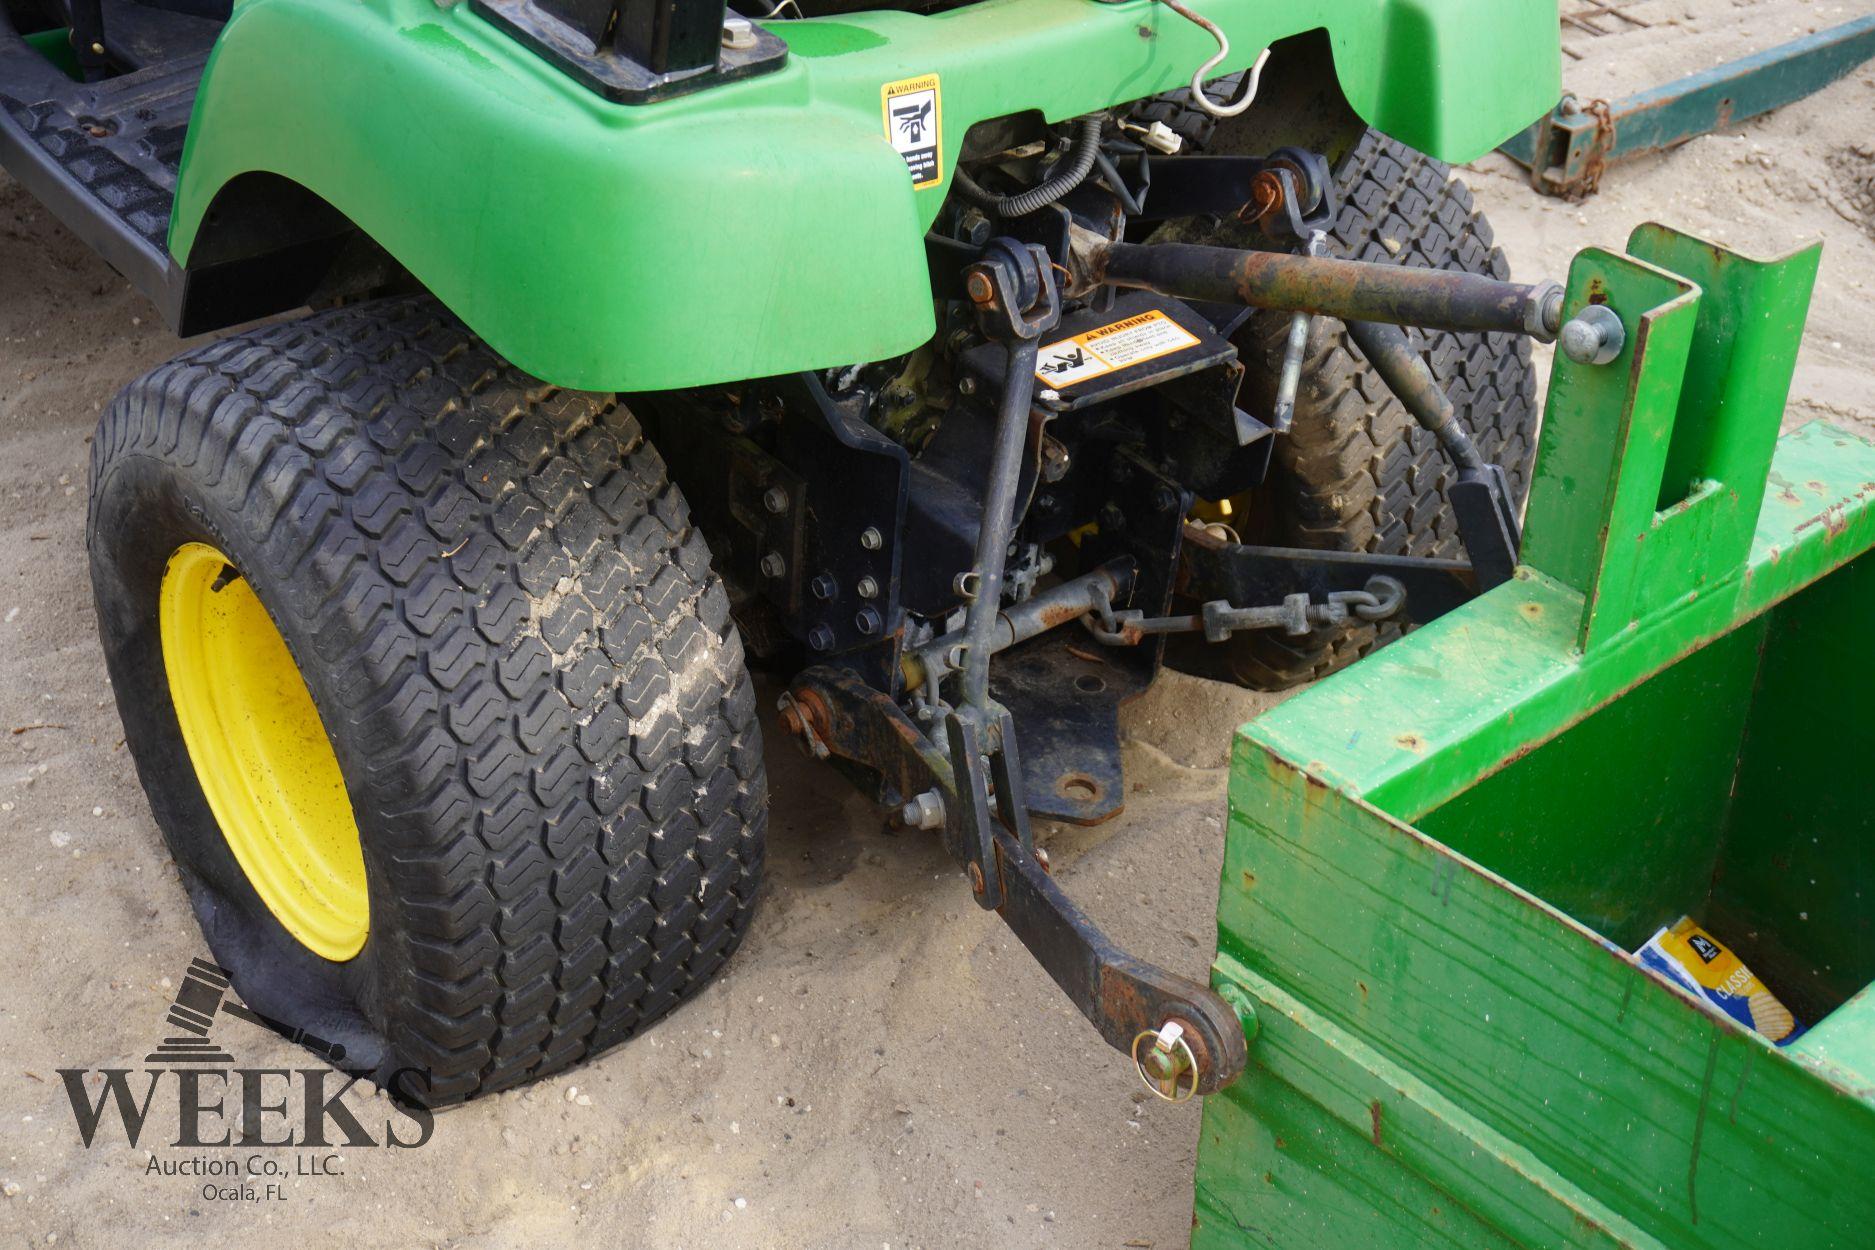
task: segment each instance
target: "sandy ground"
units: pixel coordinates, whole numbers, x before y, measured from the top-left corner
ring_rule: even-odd
[[[0,1238],[10,1244],[197,1244],[267,1235],[353,1245],[498,1246],[596,1240],[625,1245],[1178,1247],[1187,1241],[1198,1112],[1151,1101],[995,919],[973,907],[957,873],[928,840],[884,836],[870,807],[771,733],[774,803],[769,888],[747,945],[721,980],[642,1039],[568,1076],[443,1115],[423,1149],[342,1151],[344,1176],[288,1179],[278,1202],[204,1201],[198,1179],[144,1175],[148,1157],[107,1126],[94,1149],[80,1147],[56,1068],[139,1067],[199,938],[122,746],[95,637],[83,546],[85,446],[99,409],[125,380],[177,350],[146,304],[12,184],[0,177],[0,834],[1,946],[12,951],[0,1013]],[[1618,245],[1632,224],[1657,217],[1764,254],[1819,237],[1827,241],[1823,275],[1792,398],[1792,423],[1822,417],[1875,430],[1875,330],[1865,312],[1875,284],[1875,70],[1869,69],[1775,116],[1612,174],[1601,196],[1579,207],[1538,198],[1503,158],[1489,157],[1469,174],[1521,277],[1556,275],[1579,246]],[[1129,809],[1101,830],[1044,829],[1062,881],[1123,944],[1198,976],[1210,957],[1229,729],[1261,708],[1256,696],[1177,676],[1130,712]],[[1570,83],[1585,94],[1617,94],[1872,8],[1798,0],[1652,0],[1630,8],[1654,26],[1601,40],[1571,35]],[[246,1066],[292,1066],[304,1055],[259,1029],[231,1023],[216,1032]],[[350,1096],[367,1124],[385,1118],[382,1098]]]

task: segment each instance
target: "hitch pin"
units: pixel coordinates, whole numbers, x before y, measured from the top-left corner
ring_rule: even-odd
[[[1185,1027],[1176,1020],[1168,1020],[1157,1030],[1145,1030],[1136,1035],[1131,1048],[1131,1054],[1143,1083],[1156,1097],[1173,1102],[1188,1101],[1195,1093],[1198,1077],[1195,1057],[1184,1037]],[[1140,1045],[1148,1039],[1152,1039],[1152,1047],[1142,1056]]]
[[[1287,434],[1292,425],[1297,394],[1313,317],[1305,312],[1297,312],[1292,315],[1272,418],[1271,429],[1278,434]]]
[[[1286,434],[1291,428],[1300,379],[1314,318],[1309,312],[1297,311],[1292,316],[1282,364],[1277,395],[1272,415],[1271,428],[1276,434]],[[1324,231],[1315,230],[1310,233],[1303,250],[1307,256],[1317,257],[1327,254],[1327,238]]]

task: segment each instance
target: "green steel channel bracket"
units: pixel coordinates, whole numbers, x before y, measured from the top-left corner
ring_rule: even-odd
[[[1530,170],[1532,185],[1546,194],[1573,197],[1593,192],[1602,166],[1661,151],[1807,97],[1844,76],[1875,55],[1875,18],[1873,14],[1609,104],[1605,122],[1598,109],[1585,108],[1572,96],[1566,96],[1553,112],[1502,144],[1498,149]]]

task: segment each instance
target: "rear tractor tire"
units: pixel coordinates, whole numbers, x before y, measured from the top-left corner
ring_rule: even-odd
[[[623,1041],[696,991],[726,962],[747,929],[762,867],[767,795],[753,695],[724,587],[659,456],[613,398],[555,390],[506,365],[433,301],[418,297],[332,310],[199,346],[128,386],[102,417],[93,450],[88,540],[102,642],[129,748],[212,954],[249,1008],[344,1049],[341,1061],[416,1103],[445,1105],[549,1075]]]

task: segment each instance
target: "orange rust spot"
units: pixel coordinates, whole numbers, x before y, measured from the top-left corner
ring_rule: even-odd
[[[1427,745],[1424,739],[1415,733],[1409,733],[1398,735],[1395,739],[1396,744],[1403,749],[1419,754],[1424,752]]]
[[[1242,877],[1243,883],[1246,889],[1255,887],[1256,881],[1255,875],[1248,869],[1242,871]]]
[[[1371,1131],[1372,1142],[1377,1148],[1383,1144],[1382,1124],[1383,1110],[1381,1102],[1376,1099],[1370,1103]]]
[[[1533,621],[1540,619],[1543,614],[1543,608],[1541,604],[1533,602],[1519,604],[1518,609],[1521,614]]]

